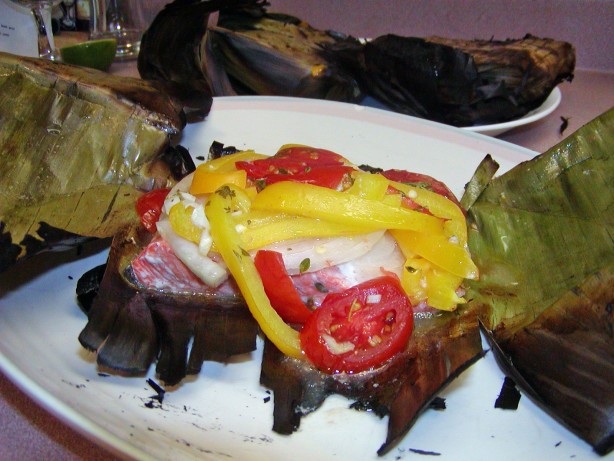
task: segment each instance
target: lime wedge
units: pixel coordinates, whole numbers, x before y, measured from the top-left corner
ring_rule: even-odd
[[[81,43],[60,48],[60,54],[63,62],[76,65],[93,68],[105,71],[109,68],[115,56],[117,45],[116,39],[102,39],[100,40],[94,40]]]

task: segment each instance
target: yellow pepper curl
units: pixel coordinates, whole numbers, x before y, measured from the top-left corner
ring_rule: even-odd
[[[271,305],[265,291],[260,277],[250,256],[241,244],[241,238],[236,229],[236,222],[233,218],[232,214],[237,211],[245,212],[249,210],[249,199],[245,191],[234,185],[224,185],[211,195],[205,207],[205,211],[210,224],[212,237],[230,272],[234,278],[241,291],[250,311],[264,333],[276,346],[282,353],[295,358],[301,358],[302,354],[298,332],[284,322]]]
[[[355,225],[380,229],[401,229],[435,233],[443,233],[443,223],[441,219],[417,211],[391,206],[380,201],[363,198],[359,196],[313,185],[288,182],[280,182],[268,186],[255,197],[252,204],[253,209],[274,211],[321,219],[346,225]]]

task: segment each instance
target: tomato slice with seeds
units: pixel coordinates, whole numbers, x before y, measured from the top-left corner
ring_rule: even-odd
[[[332,293],[327,296],[320,307],[314,311],[300,333],[301,345],[305,354],[313,364],[321,370],[328,373],[355,373],[377,367],[406,347],[413,329],[413,309],[396,276],[387,275],[364,282],[339,293]]]
[[[259,250],[255,255],[254,263],[263,283],[264,288],[271,305],[282,318],[285,322],[303,324],[308,320],[312,313],[302,301],[299,294],[285,268],[281,253],[275,251],[265,250]]]
[[[346,160],[341,156],[331,151],[304,146],[293,146],[281,150],[275,155],[269,158],[250,161],[235,162],[236,168],[246,171],[249,179],[253,181],[263,181],[267,185],[282,181],[292,181],[312,184],[333,189],[337,189],[348,177],[354,168],[346,165]]]
[[[142,224],[150,233],[155,233],[157,229],[155,224],[158,222],[165,199],[170,191],[167,187],[163,189],[156,189],[142,195],[136,202],[136,211],[140,218]]]

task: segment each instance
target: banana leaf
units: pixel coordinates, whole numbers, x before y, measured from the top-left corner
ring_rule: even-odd
[[[212,100],[212,88],[204,52],[203,41],[206,33],[210,15],[222,8],[237,5],[258,3],[259,0],[177,0],[165,6],[142,36],[137,64],[139,73],[143,79],[159,81],[168,86],[170,92],[198,115],[202,111],[204,115],[209,111]]]
[[[182,152],[169,148],[172,137],[180,132],[185,123],[182,107],[157,85],[136,79],[112,76],[106,73],[44,60],[25,58],[0,52],[0,164],[3,170],[0,181],[3,198],[0,202],[0,273],[18,260],[44,251],[74,245],[86,238],[110,237],[126,224],[135,220],[134,203],[143,190],[170,185],[191,167],[190,162]]]
[[[238,94],[249,94],[291,96],[347,101],[357,101],[362,95],[355,78],[341,68],[330,54],[323,52],[327,48],[347,39],[343,35],[316,29],[300,19],[286,14],[267,12],[263,7],[247,9],[228,9],[221,12],[216,26],[210,28],[209,46],[213,65],[223,69],[234,92]],[[224,88],[219,83],[214,82],[215,88]],[[216,79],[224,78],[218,72]]]
[[[388,34],[363,43],[348,40],[330,47],[329,53],[358,79],[364,92],[395,111],[456,126],[467,126],[501,122],[517,118],[540,106],[559,82],[572,79],[575,65],[575,52],[573,46],[566,42],[528,35],[521,39],[499,41],[493,40],[463,40],[437,37],[419,38]]]
[[[468,296],[479,313],[481,321],[502,365],[523,388],[531,396],[558,420],[591,445],[598,454],[606,454],[614,448],[614,244],[614,108],[594,120],[545,153],[488,182],[478,181],[483,187],[473,187],[463,199],[468,205],[469,247],[480,272],[480,280],[470,283]]]
[[[200,98],[241,94],[256,94],[294,96],[350,101],[356,101],[361,95],[357,82],[322,54],[323,47],[343,39],[334,34],[317,30],[298,18],[283,14],[267,13],[267,2],[259,0],[176,0],[159,13],[142,38],[137,68],[143,78],[172,83],[177,90],[176,94],[198,108]],[[217,25],[207,26],[210,16],[219,11]]]

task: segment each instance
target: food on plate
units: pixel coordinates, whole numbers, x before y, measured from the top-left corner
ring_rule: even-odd
[[[335,43],[339,38],[332,34],[318,30],[291,16],[280,14],[265,14],[265,2],[258,0],[237,0],[222,2],[183,1],[170,3],[161,11],[143,37],[138,62],[138,69],[143,78],[177,82],[187,94],[228,95],[247,93],[307,97],[345,101],[358,100],[360,91],[354,78],[343,72],[320,52],[323,45]],[[207,29],[208,16],[220,9],[217,25]]]
[[[298,18],[289,15],[267,12],[262,8],[221,10],[217,23],[208,29],[207,44],[210,50],[209,58],[218,72],[212,75],[215,94],[249,94],[293,96],[344,101],[358,101],[363,95],[354,75],[342,69],[333,57],[321,51],[347,39],[343,35],[316,29]]]
[[[179,83],[186,90],[215,96],[244,94],[294,96],[347,101],[359,101],[369,96],[392,110],[457,126],[492,124],[516,119],[539,107],[559,82],[572,79],[575,66],[575,51],[571,43],[528,35],[521,39],[497,40],[465,40],[439,37],[417,38],[388,34],[369,40],[359,40],[341,33],[317,30],[299,18],[267,11],[268,3],[256,0],[245,0],[221,4],[217,2],[177,1],[167,6],[158,16],[143,38],[138,68],[143,77]],[[209,15],[220,8],[216,24],[206,27]]]
[[[524,390],[549,413],[592,446],[598,454],[606,454],[614,448],[614,395],[611,384],[614,380],[614,247],[613,243],[614,227],[614,109],[611,109],[538,157],[520,164],[500,177],[493,177],[496,167],[490,158],[475,173],[484,177],[472,182],[463,198],[469,227],[469,246],[480,271],[480,281],[468,281],[469,304],[476,310],[503,367]]]
[[[81,304],[87,310],[88,322],[78,338],[85,349],[97,351],[97,362],[101,369],[129,376],[142,375],[148,371],[152,363],[156,362],[156,373],[168,387],[177,384],[187,375],[199,373],[204,360],[223,361],[234,355],[251,352],[256,348],[257,325],[236,290],[217,291],[208,290],[176,258],[165,243],[158,239],[152,242],[153,234],[140,226],[125,228],[114,237],[106,266],[92,270],[81,278],[77,290]],[[166,285],[145,287],[136,279],[132,268],[135,262],[146,280],[158,281]],[[155,259],[165,264],[156,266]],[[163,273],[155,273],[156,268]]]
[[[231,317],[223,329],[197,324],[192,316],[201,319],[223,310],[255,321],[266,339],[261,382],[275,391],[275,430],[286,434],[297,428],[301,415],[314,410],[333,392],[357,399],[362,407],[390,414],[390,430],[384,451],[403,435],[440,388],[482,354],[476,314],[465,307],[464,279],[477,279],[478,272],[466,247],[467,232],[464,213],[448,187],[428,176],[397,170],[361,170],[336,152],[289,144],[270,157],[250,151],[236,152],[202,164],[169,191],[155,191],[143,197],[146,203],[140,205],[143,226],[116,237],[100,290],[89,313],[89,322],[79,338],[90,349],[119,345],[110,358],[138,349],[141,339],[133,324],[147,319],[148,331],[173,344],[172,352],[162,349],[158,369],[163,379],[173,378],[171,384],[200,368],[187,366],[189,341],[198,342],[199,332],[215,335],[220,343],[233,341],[228,325],[237,325],[238,317]],[[156,340],[147,340],[152,345],[139,363],[150,363],[156,355]],[[104,358],[101,364],[124,372],[126,359],[116,366]],[[175,303],[177,299],[191,304],[189,309]],[[173,321],[160,321],[160,310]],[[247,332],[252,345],[256,329]]]
[[[143,190],[171,185],[193,167],[192,159],[182,150],[171,146],[171,138],[180,132],[185,123],[181,105],[162,90],[163,85],[130,78],[116,77],[102,72],[44,60],[20,57],[0,52],[0,159],[3,169],[0,186],[4,192],[0,205],[0,271],[5,270],[18,260],[41,252],[73,246],[87,238],[112,236],[135,218],[134,203]]]
[[[528,35],[521,39],[497,40],[466,40],[436,37],[404,37],[388,34],[363,43],[346,41],[337,46],[336,53],[358,79],[364,91],[396,111],[457,126],[470,126],[504,122],[518,118],[539,107],[546,99],[556,85],[565,80],[572,80],[575,66],[575,52],[571,43]]]

